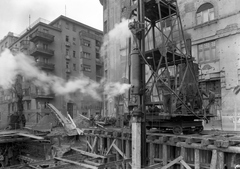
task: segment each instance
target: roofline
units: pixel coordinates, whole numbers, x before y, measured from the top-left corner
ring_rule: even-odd
[[[103,34],[103,31],[100,30],[87,25],[72,19],[62,15],[60,15],[60,16],[48,24],[51,25],[52,25],[56,22],[61,19],[66,20],[70,22],[73,22],[79,25],[88,29],[90,29],[99,33]]]
[[[0,43],[1,43],[7,39],[9,37],[13,37],[20,38],[16,35],[13,34],[15,33],[11,32],[8,32],[7,36],[6,34],[0,41]],[[11,35],[12,34],[10,34],[9,33],[14,33]]]
[[[61,29],[57,28],[45,23],[41,22],[38,23],[31,28],[22,35],[19,37],[18,38],[15,42],[10,45],[9,48],[10,48],[19,41],[23,39],[21,38],[25,36],[28,34],[34,30],[34,29],[40,25],[42,25],[55,30],[61,32]]]

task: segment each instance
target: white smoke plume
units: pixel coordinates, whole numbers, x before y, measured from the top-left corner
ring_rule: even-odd
[[[108,97],[113,97],[123,93],[130,88],[130,84],[110,83],[98,83],[92,80],[87,77],[81,76],[72,80],[66,81],[59,77],[52,75],[48,75],[44,72],[38,69],[35,65],[36,62],[29,56],[24,55],[23,53],[19,53],[14,55],[7,49],[0,54],[0,85],[3,89],[7,89],[11,87],[11,86],[15,81],[17,75],[19,74],[31,81],[37,86],[42,87],[45,91],[49,91],[49,90],[53,91],[56,95],[66,95],[75,92],[79,92],[90,96],[97,100],[101,100],[101,96],[102,92],[108,95]]]
[[[115,24],[114,28],[107,33],[104,38],[104,42],[101,49],[103,55],[106,49],[107,48],[108,48],[110,44],[116,44],[116,42],[123,43],[125,43],[127,38],[131,37],[131,33],[132,34],[128,27],[129,22],[131,22],[132,21],[124,18],[123,18],[120,23]]]

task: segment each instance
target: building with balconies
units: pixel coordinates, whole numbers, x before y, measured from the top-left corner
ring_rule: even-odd
[[[100,55],[100,48],[102,41],[103,33],[99,30],[64,16],[60,16],[51,22],[40,19],[30,25],[28,29],[23,31],[16,40],[6,47],[16,52],[20,51],[33,58],[36,62],[36,66],[47,74],[55,75],[66,80],[66,81],[79,76],[82,74],[94,80],[100,81],[103,74],[101,73],[103,65]],[[23,98],[25,115],[28,122],[32,124],[38,121],[40,117],[47,113],[46,103],[51,103],[62,112],[66,114],[67,110],[72,117],[76,117],[78,113],[90,115],[91,114],[99,113],[102,111],[101,102],[91,101],[88,97],[88,102],[79,102],[79,100],[85,101],[84,97],[77,99],[78,103],[64,96],[58,96],[51,93],[46,93],[31,83],[26,79],[22,78],[23,88]],[[7,112],[12,113],[16,110],[16,99],[11,99],[7,104],[8,109]]]

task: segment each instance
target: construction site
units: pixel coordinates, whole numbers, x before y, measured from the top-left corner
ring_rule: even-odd
[[[104,107],[100,114],[80,114],[76,117],[72,117],[69,113],[59,109],[52,103],[46,102],[44,106],[52,113],[43,117],[35,124],[27,127],[21,106],[21,100],[17,100],[18,106],[18,112],[10,116],[8,127],[0,131],[0,168],[13,169],[70,169],[74,168],[107,169],[185,169],[235,169],[240,168],[240,136],[237,121],[238,99],[229,99],[227,103],[234,102],[230,112],[236,115],[234,121],[234,127],[228,130],[221,128],[208,129],[219,116],[215,103],[219,101],[219,96],[211,89],[206,91],[205,78],[200,61],[194,57],[193,45],[197,42],[192,40],[193,34],[185,30],[186,25],[181,17],[188,15],[179,10],[190,6],[180,7],[179,0],[122,0],[121,5],[121,18],[125,18],[122,23],[126,22],[126,28],[129,33],[127,37],[118,34],[118,42],[111,42],[111,36],[109,32],[108,42],[103,41],[101,45],[101,57],[105,58],[104,62],[110,65],[114,62],[113,69],[119,72],[118,66],[122,64],[127,71],[121,70],[123,73],[119,79],[113,81],[128,85],[127,89],[109,99],[107,92],[114,88],[106,89],[109,78],[95,90],[103,96]],[[122,63],[120,55],[115,61],[106,60],[108,54],[114,54],[110,50],[116,48],[126,54],[127,61]],[[220,22],[213,19],[211,13],[212,5],[207,0],[207,5],[203,6],[199,3],[198,9],[209,12],[209,22]],[[240,88],[237,83],[228,88],[234,98],[239,95]],[[103,6],[111,2],[99,1]],[[204,25],[198,25],[193,29],[197,29]],[[214,48],[212,40],[209,48]],[[221,121],[223,126],[229,123]],[[227,86],[227,81],[220,81]],[[110,118],[114,111],[116,116]],[[124,45],[120,44],[123,37]],[[229,33],[224,29],[223,34]],[[204,12],[197,12],[204,16]],[[91,85],[91,80],[86,86]],[[218,33],[218,37],[224,35]],[[232,76],[226,72],[226,76]]]

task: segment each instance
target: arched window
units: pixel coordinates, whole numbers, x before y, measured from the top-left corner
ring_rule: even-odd
[[[214,6],[210,3],[206,3],[202,5],[198,8],[196,15],[197,25],[208,22],[212,20],[214,20],[215,16],[214,15]]]

